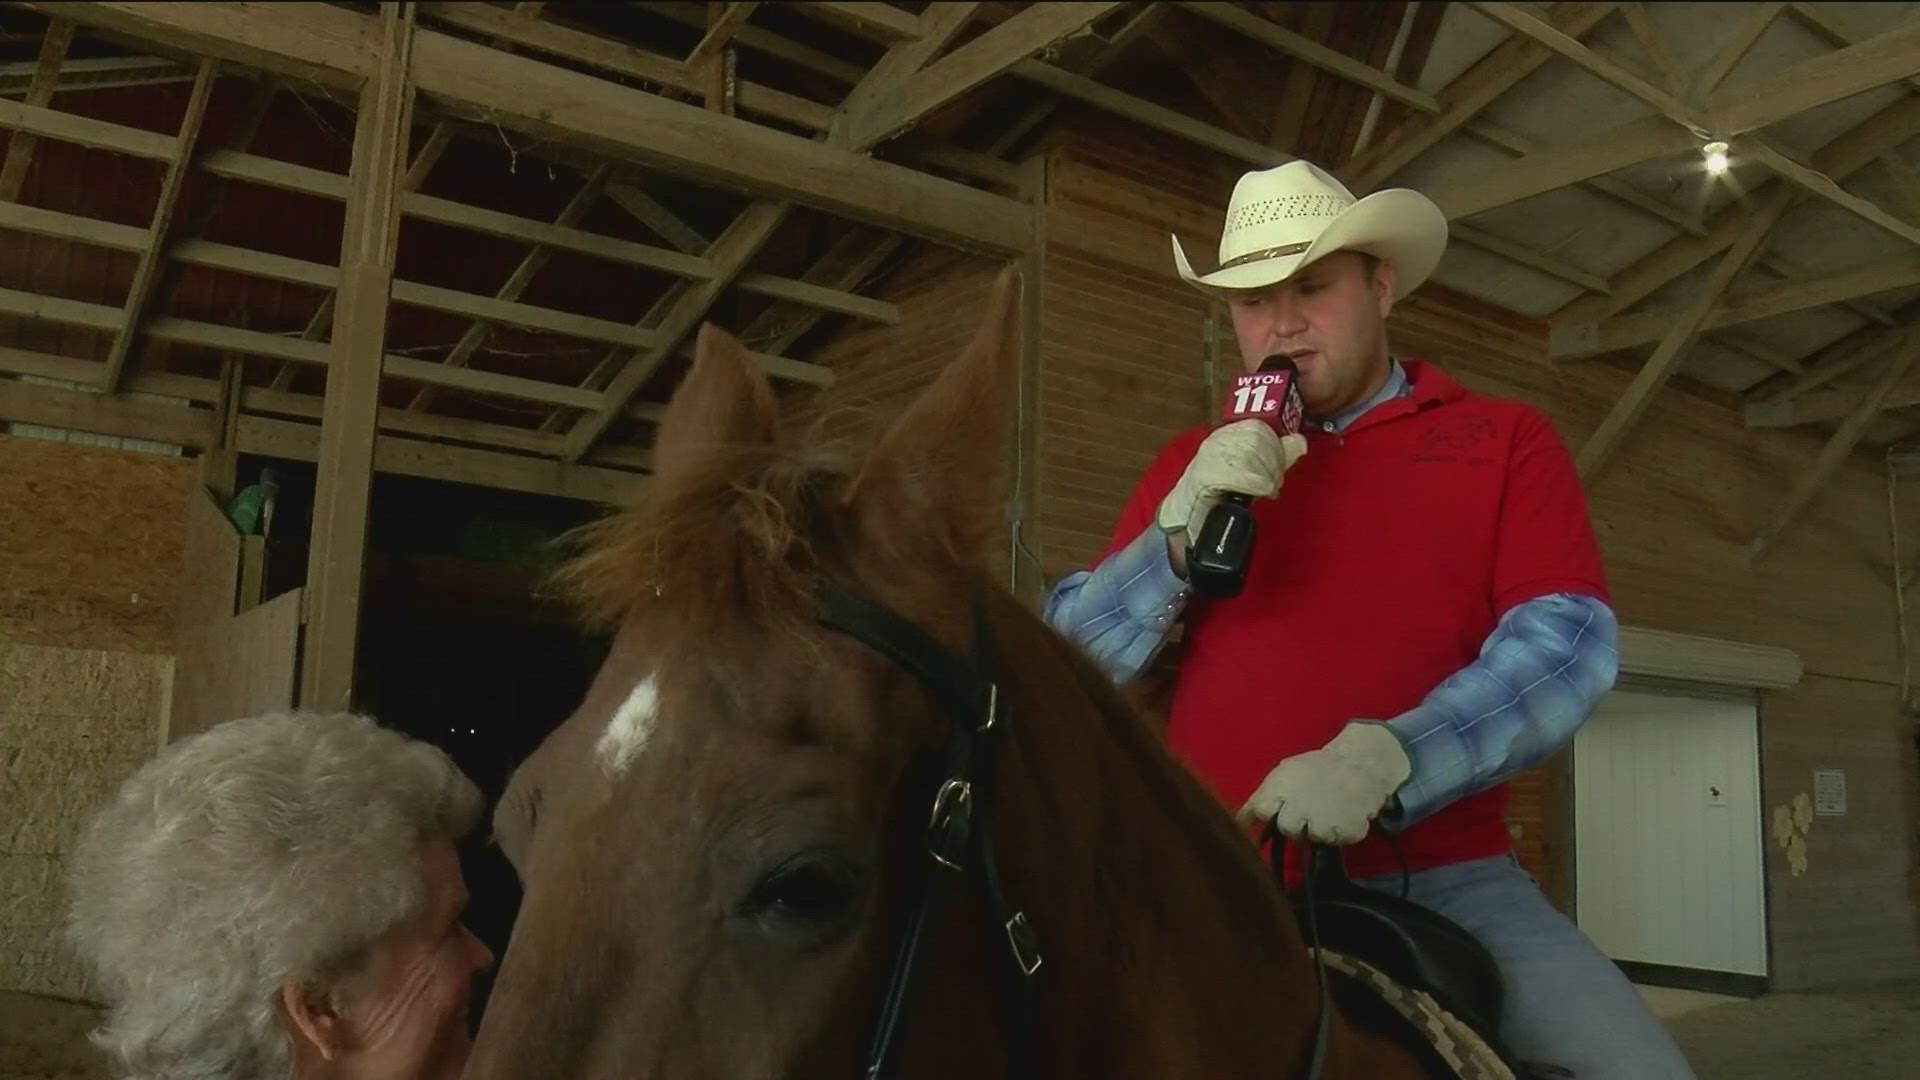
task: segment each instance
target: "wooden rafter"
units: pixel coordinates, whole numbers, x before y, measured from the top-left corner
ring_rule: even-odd
[[[1402,83],[1389,74],[1235,5],[1224,3],[1180,2],[1178,6],[1291,57],[1365,87],[1395,101],[1426,114],[1438,114],[1442,108],[1440,100],[1433,95]]]
[[[668,308],[661,319],[655,343],[622,368],[607,387],[602,408],[581,417],[568,432],[563,447],[563,461],[577,463],[620,415],[654,370],[668,357],[675,355],[723,290],[770,238],[790,209],[790,204],[766,200],[751,204],[711,246],[706,256],[717,270],[713,276],[695,286],[689,287]]]
[[[1782,177],[1800,187],[1911,243],[1920,244],[1920,228],[1901,220],[1871,201],[1844,190],[1833,179],[1794,159],[1786,152],[1758,137],[1746,136],[1737,142],[1744,154],[1762,162]]]
[[[1294,160],[1293,155],[1131,94],[1102,85],[1093,79],[1041,61],[1023,60],[1013,65],[1009,72],[1018,77],[1102,110],[1257,166],[1266,167]]]
[[[1789,204],[1790,193],[1783,188],[1770,198],[1742,237],[1724,256],[1678,319],[1671,321],[1654,352],[1641,367],[1626,390],[1578,452],[1575,460],[1583,477],[1592,478],[1600,472],[1629,435],[1657,393],[1673,373],[1695,337],[1705,327],[1729,284],[1750,262]]]
[[[1579,182],[1579,186],[1595,191],[1622,205],[1636,209],[1694,236],[1704,235],[1706,229],[1696,215],[1670,206],[1630,185],[1607,176],[1597,176]],[[1484,120],[1477,120],[1462,126],[1463,133],[1523,158],[1541,152],[1542,148],[1521,136]]]
[[[153,217],[130,284],[121,325],[109,347],[101,387],[106,392],[118,391],[134,339],[140,333],[148,304],[158,286],[172,235],[172,225],[195,154],[195,149],[218,70],[218,61],[209,59],[201,61],[164,178]]]
[[[921,21],[923,34],[887,51],[842,102],[833,120],[828,137],[830,144],[846,146],[860,145],[866,135],[860,126],[887,112],[886,98],[899,92],[969,21],[978,7],[978,3],[946,3],[930,8]]]
[[[691,51],[685,61],[688,68],[696,71],[719,56],[720,52],[728,47],[759,3],[742,0],[734,0],[719,6],[704,35]]]
[[[1713,313],[1706,326],[1710,329],[1732,326],[1863,296],[1920,285],[1920,257],[1910,256],[1861,265],[1817,278],[1777,282],[1725,297],[1721,308]],[[1609,353],[1658,341],[1679,313],[1677,308],[1665,308],[1621,317],[1586,328],[1555,330],[1550,335],[1550,353],[1557,359],[1569,359]],[[1778,187],[1769,198],[1783,200],[1792,196],[1792,189]]]
[[[1345,167],[1344,177],[1357,194],[1366,194],[1470,120],[1518,82],[1547,62],[1553,55],[1547,48],[1516,34],[1480,60],[1436,95],[1441,110],[1430,116],[1415,116]],[[1592,30],[1618,6],[1611,2],[1557,3],[1549,17],[1553,26],[1575,38]]]
[[[641,488],[645,479],[631,471],[592,465],[565,466],[546,459],[383,433],[373,443],[374,471],[615,504],[627,503]],[[0,421],[46,425],[204,449],[214,444],[214,411],[0,380]],[[311,462],[318,459],[319,428],[310,423],[264,417],[247,413],[317,411],[316,399],[252,388],[242,392],[242,414],[235,423],[235,445],[240,452]],[[129,377],[130,388],[176,395],[183,376],[151,376],[137,371]],[[218,390],[216,380],[193,379],[205,401]],[[428,427],[449,423],[445,417],[415,416],[413,423]],[[6,354],[0,354],[0,371],[12,367]]]
[[[1635,1],[1621,4],[1621,9],[1633,34],[1650,61],[1662,84],[1660,88],[1678,100],[1686,100],[1689,95],[1684,73],[1674,56],[1665,37],[1654,24],[1645,4]]]
[[[1701,126],[1692,106],[1613,61],[1595,52],[1570,35],[1516,4],[1491,0],[1474,0],[1473,7],[1651,106],[1671,120],[1696,127]]]
[[[1651,159],[1688,150],[1696,144],[1694,138],[1663,117],[1643,117],[1622,123],[1578,142],[1545,150],[1504,164],[1485,173],[1434,186],[1428,193],[1450,219],[1463,218],[1603,175]]]
[[[635,183],[611,182],[606,185],[606,195],[615,205],[680,251],[696,255],[708,246],[709,240]]]
[[[804,0],[801,6],[811,10],[826,20],[858,34],[889,44],[914,40],[922,34],[920,20],[912,13],[887,3],[870,0]]]
[[[41,49],[25,99],[27,105],[44,108],[50,103],[74,33],[74,24],[66,19],[55,18],[50,21],[41,43]],[[9,140],[4,160],[0,165],[0,200],[12,202],[18,199],[35,146],[36,139],[32,134],[20,133]]]
[[[1698,74],[1690,89],[1692,96],[1703,98],[1717,90],[1720,84],[1750,51],[1787,5],[1781,0],[1772,0],[1757,6],[1747,20],[1723,48]]]
[[[1920,74],[1920,22],[1908,20],[1882,34],[1794,65],[1774,74],[1766,81],[1769,89],[1720,91],[1708,100],[1708,112],[1714,118],[1716,134],[1734,136],[1756,130],[1845,98]]]
[[[1551,317],[1555,327],[1580,328],[1624,310],[1719,253],[1738,239],[1754,212],[1754,207],[1778,180],[1759,188],[1750,199],[1731,205],[1712,222],[1705,237],[1679,237],[1644,256],[1611,279],[1612,295],[1574,300]],[[1909,97],[1886,108],[1832,140],[1813,155],[1813,167],[1840,182],[1920,132],[1920,97]]]
[[[537,244],[529,250],[496,293],[495,299],[502,302],[516,302],[554,255],[554,249]],[[596,202],[603,189],[610,167],[604,164],[584,179],[579,189],[556,217],[555,224],[564,227],[573,227]],[[490,324],[480,319],[469,323],[451,351],[442,363],[450,367],[464,367],[488,336]],[[407,406],[409,411],[422,411],[432,402],[434,387],[422,386]]]
[[[1055,2],[1031,6],[954,51],[845,111],[840,145],[863,148],[891,138],[940,107],[1058,41],[1081,30],[1121,4],[1102,0],[1095,2]]]
[[[1796,481],[1768,524],[1749,546],[1749,558],[1759,559],[1778,542],[1782,535],[1824,488],[1832,474],[1858,444],[1870,422],[1879,414],[1892,390],[1920,354],[1920,334],[1910,334],[1884,366],[1872,388],[1832,435],[1806,470]]]
[[[1033,209],[1019,202],[742,120],[422,28],[414,45],[414,73],[419,90],[447,113],[534,136],[763,197],[801,202],[831,213],[992,255],[1017,253],[1031,242]],[[307,76],[324,85],[353,89],[367,76],[366,36],[370,17],[329,5],[220,7],[216,13],[190,5],[84,4],[59,9],[80,23],[105,26],[161,43]]]

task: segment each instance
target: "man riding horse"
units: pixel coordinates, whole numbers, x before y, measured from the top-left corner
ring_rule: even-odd
[[[1357,199],[1321,168],[1299,161],[1242,176],[1230,199],[1215,271],[1197,275],[1175,239],[1175,263],[1182,279],[1227,304],[1245,371],[1278,354],[1295,363],[1308,419],[1305,434],[1281,437],[1259,419],[1187,431],[1166,445],[1133,491],[1102,561],[1059,582],[1045,614],[1121,682],[1139,675],[1182,619],[1187,630],[1167,732],[1171,747],[1244,822],[1270,822],[1283,834],[1346,847],[1346,865],[1363,885],[1407,894],[1465,927],[1491,952],[1507,985],[1500,1033],[1516,1056],[1590,1078],[1691,1078],[1685,1059],[1626,978],[1545,896],[1513,856],[1504,814],[1509,778],[1563,749],[1617,676],[1616,626],[1577,471],[1551,424],[1536,408],[1464,389],[1434,363],[1389,353],[1386,316],[1436,268],[1448,239],[1445,217],[1427,197],[1400,188]],[[1230,492],[1256,498],[1257,537],[1243,591],[1233,599],[1191,599],[1186,552],[1214,504]]]

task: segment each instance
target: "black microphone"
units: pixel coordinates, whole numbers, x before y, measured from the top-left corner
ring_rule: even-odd
[[[1244,584],[1255,536],[1255,523],[1250,496],[1229,492],[1210,509],[1199,533],[1188,550],[1188,579],[1197,594],[1221,600],[1237,596]],[[1222,425],[1252,418],[1267,423],[1281,437],[1299,432],[1304,412],[1295,364],[1283,354],[1268,356],[1255,372],[1237,375],[1226,399]]]

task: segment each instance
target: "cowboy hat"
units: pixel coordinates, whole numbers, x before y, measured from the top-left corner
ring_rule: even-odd
[[[1427,197],[1409,189],[1386,189],[1357,200],[1339,180],[1309,162],[1297,160],[1273,168],[1245,173],[1233,189],[1220,241],[1218,268],[1204,275],[1195,273],[1177,237],[1172,237],[1176,267],[1182,279],[1205,292],[1217,295],[1261,288],[1286,280],[1301,268],[1336,250],[1357,250],[1390,261],[1395,268],[1397,298],[1406,296],[1423,283],[1436,267],[1447,243],[1448,225],[1443,212]]]

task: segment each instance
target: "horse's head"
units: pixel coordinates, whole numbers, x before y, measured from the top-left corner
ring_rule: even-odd
[[[890,965],[911,850],[924,851],[926,758],[949,730],[933,694],[869,646],[818,621],[823,586],[870,598],[904,617],[960,657],[968,655],[985,545],[1000,520],[997,482],[1017,337],[1017,279],[1001,275],[976,338],[858,462],[836,468],[782,437],[771,390],[744,347],[717,329],[703,330],[693,367],[669,405],[657,436],[656,470],[642,504],[604,522],[569,573],[579,594],[618,629],[608,657],[581,706],[517,772],[496,815],[496,832],[525,884],[524,901],[467,1075],[478,1078],[712,1077],[729,1079],[856,1074]],[[914,1023],[995,1025],[990,994]]]

